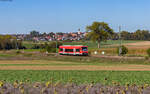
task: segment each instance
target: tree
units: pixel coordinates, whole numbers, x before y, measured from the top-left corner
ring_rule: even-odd
[[[4,50],[17,49],[17,48],[22,49],[26,47],[22,46],[22,41],[17,41],[16,37],[15,37],[8,35],[0,35],[0,50]]]
[[[134,31],[134,39],[137,40],[149,40],[150,34],[148,30],[142,30],[138,29],[135,33]]]
[[[41,34],[40,33],[34,30],[30,32],[30,35],[33,37],[37,37]]]
[[[121,34],[121,38],[124,40],[129,40],[130,38],[130,33],[126,31],[122,31]]]
[[[88,26],[86,27],[87,31],[92,31],[88,33],[87,36],[88,37],[93,41],[96,42],[97,40],[98,44],[98,48],[100,48],[100,42],[105,41],[107,41],[108,37],[113,34],[113,30],[111,29],[107,23],[103,22],[92,22],[94,23],[90,26]]]

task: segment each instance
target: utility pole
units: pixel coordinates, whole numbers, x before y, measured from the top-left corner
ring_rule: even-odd
[[[16,39],[16,45],[17,51],[19,49],[18,46],[18,39]]]
[[[121,32],[121,26],[119,26],[119,38],[120,42],[119,51],[119,57],[121,55],[122,51],[122,45]]]
[[[56,57],[57,55],[57,31],[56,33]]]

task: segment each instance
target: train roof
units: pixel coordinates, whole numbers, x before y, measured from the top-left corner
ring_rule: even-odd
[[[63,45],[61,46],[58,47],[87,47],[89,46],[79,45]]]

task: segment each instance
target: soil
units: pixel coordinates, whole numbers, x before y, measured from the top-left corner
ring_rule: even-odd
[[[102,70],[106,70],[121,71],[150,71],[150,65],[128,65],[112,66],[103,66],[87,65],[84,65],[80,66],[0,66],[0,70],[87,70],[91,71]]]

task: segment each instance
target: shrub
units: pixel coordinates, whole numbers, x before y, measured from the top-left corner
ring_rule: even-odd
[[[34,44],[32,48],[33,49],[40,49],[40,45]]]
[[[122,56],[128,53],[128,48],[123,45],[122,46],[117,48],[117,52],[120,56],[121,54]],[[119,54],[120,50],[121,50],[121,53]],[[120,48],[121,48],[122,49],[120,49]]]
[[[145,56],[145,60],[149,60],[149,56]]]
[[[47,45],[46,50],[47,52],[52,53],[56,52],[56,48],[54,48],[50,45]]]
[[[150,58],[150,47],[148,50],[147,48],[147,53]]]
[[[44,46],[45,46],[44,50],[45,48],[47,52],[51,53],[55,53],[56,51],[56,42],[52,42],[48,44],[46,42]],[[57,42],[57,47],[58,49],[61,44],[62,46],[62,42]]]
[[[89,57],[92,53],[92,51],[89,50],[88,53]]]
[[[56,48],[56,42],[51,42],[49,45],[54,48]],[[57,48],[60,48],[58,47],[64,43],[61,42],[57,42]]]
[[[21,52],[22,51],[18,50],[17,49],[16,54],[20,54]]]

